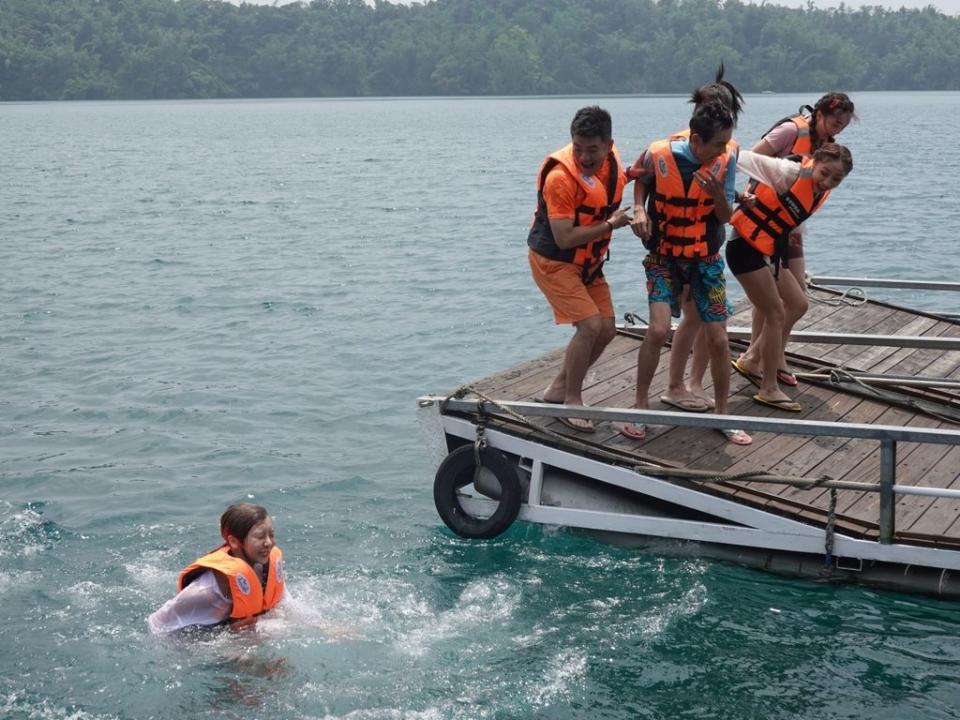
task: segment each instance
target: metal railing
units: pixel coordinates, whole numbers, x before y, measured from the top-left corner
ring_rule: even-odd
[[[927,291],[960,291],[960,283],[943,281],[854,277],[817,275],[807,275],[807,283],[823,286],[829,285],[856,288],[870,287],[894,289],[917,289]],[[960,313],[936,311],[936,314],[947,319],[954,320],[960,319]]]
[[[804,420],[774,419],[738,415],[694,414],[683,412],[578,406],[516,401],[448,399],[437,396],[426,396],[419,401],[442,403],[445,410],[468,413],[480,412],[495,416],[506,410],[528,417],[575,417],[599,421],[631,422],[716,429],[735,427],[746,430],[808,436],[874,440],[880,442],[880,483],[858,487],[863,491],[880,492],[879,539],[882,544],[892,544],[895,531],[895,495],[921,495],[960,500],[960,490],[896,484],[897,444],[901,442],[929,443],[960,446],[960,430]]]
[[[941,281],[898,279],[853,277],[817,275],[812,275],[807,278],[809,283],[819,285],[832,285],[856,287],[876,287],[898,289],[918,289],[934,291],[960,291],[960,283]]]

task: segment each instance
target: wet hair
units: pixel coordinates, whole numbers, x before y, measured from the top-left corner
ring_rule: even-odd
[[[570,130],[571,137],[575,136],[588,137],[599,137],[604,141],[610,140],[612,133],[612,121],[609,113],[598,106],[590,106],[579,109],[576,113],[571,123]]]
[[[832,142],[833,138],[819,138],[816,129],[818,115],[830,116],[842,113],[849,113],[852,119],[857,119],[854,103],[846,93],[833,91],[822,96],[816,103],[812,109],[812,115],[810,125],[811,138],[813,147],[817,146],[819,142]]]
[[[847,147],[832,142],[826,143],[814,151],[813,157],[816,162],[820,162],[834,160],[840,161],[843,167],[845,177],[851,172],[853,167],[852,155]]]
[[[225,541],[227,536],[232,535],[243,543],[253,527],[267,519],[268,513],[264,507],[249,503],[237,503],[229,506],[220,517],[220,527],[221,535]]]
[[[689,127],[692,134],[696,134],[704,142],[710,142],[717,133],[734,127],[734,120],[732,112],[726,105],[719,101],[712,101],[696,108],[689,122]]]
[[[721,61],[714,81],[701,86],[691,93],[690,102],[694,104],[694,109],[711,101],[718,101],[724,104],[732,114],[735,126],[745,102],[744,98],[732,83],[723,79],[724,71],[724,66]]]

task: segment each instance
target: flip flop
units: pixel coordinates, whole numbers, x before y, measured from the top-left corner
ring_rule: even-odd
[[[753,438],[743,430],[737,429],[717,428],[717,431],[723,435],[727,440],[729,442],[736,445],[745,446],[752,444]]]
[[[532,402],[544,404],[563,404],[562,402],[552,401],[547,400],[541,396],[536,397],[532,398]]]
[[[661,403],[678,409],[683,411],[697,413],[703,413],[709,411],[709,406],[701,399],[696,397],[678,400],[674,400],[665,395],[659,397]]]
[[[758,394],[753,394],[752,399],[758,403],[770,407],[781,410],[798,413],[802,411],[802,406],[798,403],[790,399],[776,400],[765,398]]]
[[[731,360],[731,365],[734,370],[735,371],[754,385],[759,388],[761,385],[762,377],[751,372],[742,367],[739,363],[739,360]]]
[[[619,432],[622,436],[635,441],[642,441],[646,439],[647,431],[647,426],[642,423],[625,423],[619,428]]]
[[[595,433],[595,428],[589,419],[582,419],[590,425],[586,426],[579,426],[574,423],[571,418],[561,417],[555,418],[562,424],[572,430],[584,433]]]
[[[777,378],[779,382],[787,386],[794,387],[798,385],[798,378],[788,370],[784,369],[777,369]]]

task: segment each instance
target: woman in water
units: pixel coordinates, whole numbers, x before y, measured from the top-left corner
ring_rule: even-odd
[[[220,517],[220,533],[224,544],[190,564],[181,572],[178,582],[178,593],[147,619],[151,633],[167,633],[190,627],[208,627],[228,624],[233,630],[254,625],[259,615],[272,609],[287,597],[281,550],[275,545],[273,522],[262,506],[239,502],[227,508]]]
[[[760,391],[752,397],[757,403],[798,413],[803,409],[783,393],[778,384],[778,365],[782,362],[784,346],[794,325],[807,308],[804,288],[790,272],[781,272],[781,266],[788,255],[790,233],[821,207],[832,189],[836,188],[853,167],[851,154],[845,146],[827,142],[813,152],[812,158],[772,158],[758,153],[745,151],[739,156],[738,167],[756,181],[754,202],[736,209],[731,220],[734,232],[726,251],[727,265],[744,289],[762,323],[762,330],[753,340],[750,351],[733,363],[734,369],[757,386]],[[752,365],[750,352],[756,352],[760,363]]]

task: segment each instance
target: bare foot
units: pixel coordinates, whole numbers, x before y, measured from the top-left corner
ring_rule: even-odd
[[[688,392],[694,397],[701,401],[711,410],[715,409],[716,405],[714,398],[700,385],[694,385],[692,384],[687,387]]]

